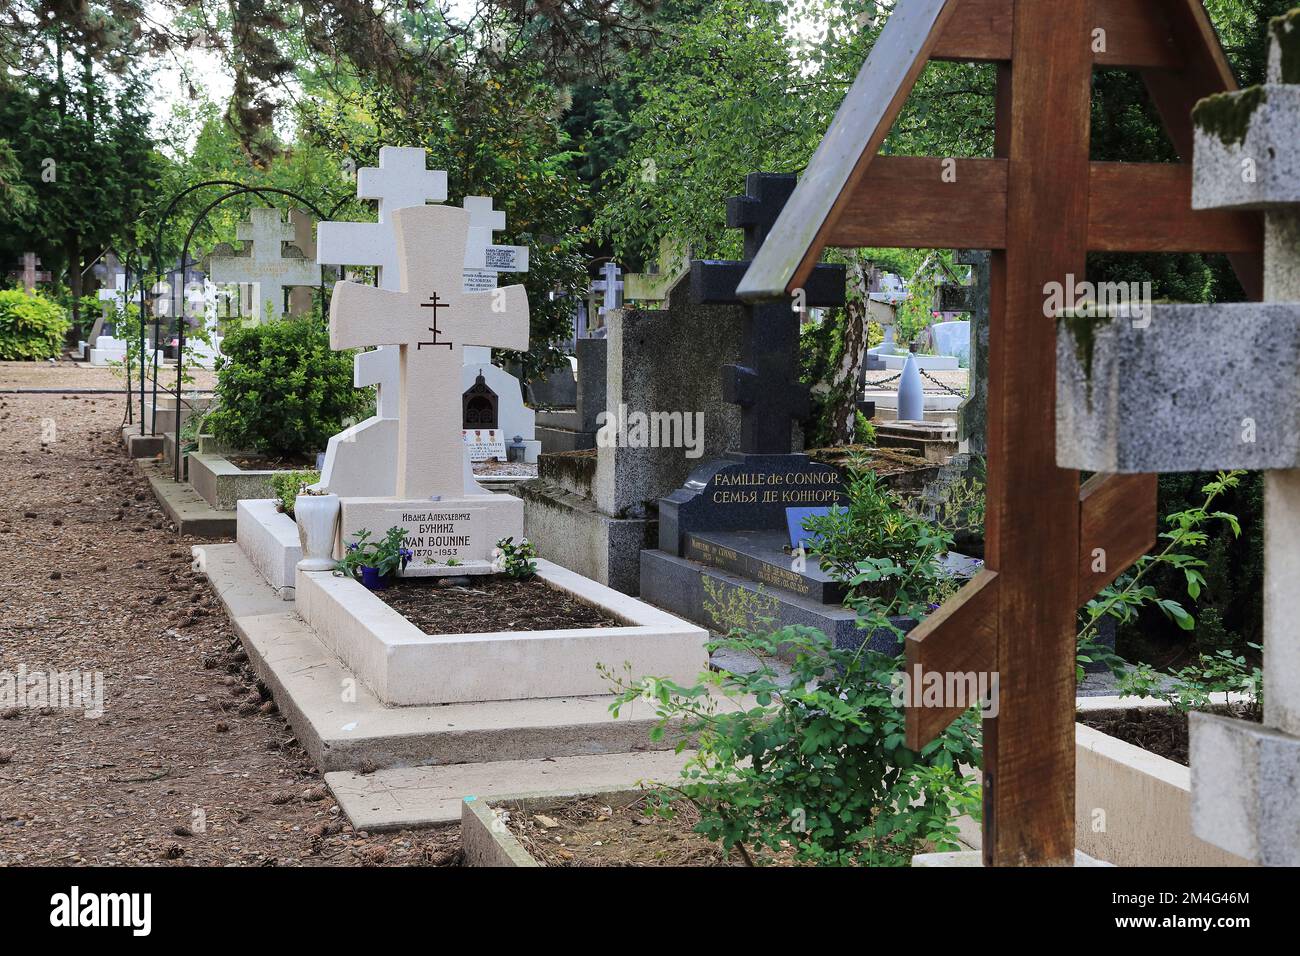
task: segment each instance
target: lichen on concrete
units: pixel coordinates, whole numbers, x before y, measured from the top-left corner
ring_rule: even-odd
[[[1216,94],[1200,100],[1193,109],[1193,120],[1197,127],[1209,134],[1217,137],[1225,146],[1232,147],[1244,142],[1254,113],[1267,101],[1267,90],[1262,86],[1253,86],[1241,91]]]
[[[1058,317],[1058,327],[1064,325],[1073,340],[1076,357],[1084,370],[1090,397],[1091,389],[1092,368],[1098,329],[1114,320],[1114,315],[1108,311],[1099,314],[1089,309],[1081,309],[1063,312]]]
[[[1280,82],[1287,84],[1300,84],[1300,6],[1286,13],[1270,20],[1270,30],[1280,54]]]

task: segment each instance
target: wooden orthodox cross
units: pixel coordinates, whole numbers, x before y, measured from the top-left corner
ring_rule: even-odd
[[[1236,86],[1201,0],[900,0],[796,189],[737,291],[755,300],[795,294],[806,282],[826,246],[990,249],[991,263],[986,569],[907,637],[909,675],[996,672],[1001,676],[998,715],[984,722],[984,857],[988,865],[1069,865],[1074,859],[1075,638],[1078,609],[1151,547],[1156,534],[1154,475],[1096,475],[1080,488],[1078,473],[1056,466],[1054,419],[1055,322],[1043,312],[1048,288],[1085,276],[1087,252],[1229,252],[1247,293],[1257,299],[1262,283],[1262,223],[1256,213],[1191,210],[1192,107],[1201,97]],[[997,63],[994,158],[964,159],[876,155],[920,73],[930,59]],[[1090,93],[1093,67],[1136,69],[1183,164],[1090,163]],[[908,745],[916,749],[939,733],[965,707],[908,709]]]

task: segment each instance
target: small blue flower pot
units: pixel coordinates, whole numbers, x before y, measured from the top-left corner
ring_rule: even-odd
[[[361,583],[367,588],[373,591],[383,590],[387,588],[389,582],[387,577],[379,573],[377,568],[366,566],[360,567],[361,575]]]

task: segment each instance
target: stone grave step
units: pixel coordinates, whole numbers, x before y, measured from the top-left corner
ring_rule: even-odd
[[[958,450],[957,430],[950,422],[934,421],[921,422],[894,421],[876,423],[876,444],[881,447],[905,449],[931,462],[944,462],[956,454]]]
[[[209,539],[234,538],[236,533],[236,513],[232,511],[216,511],[188,483],[175,481],[172,468],[155,459],[136,459],[135,464],[140,473],[149,481],[152,491],[170,520],[176,525],[179,534]]]
[[[460,821],[462,801],[468,797],[491,800],[549,795],[568,797],[637,789],[643,783],[675,781],[690,752],[661,751],[611,754],[392,769],[363,774],[350,771],[328,772],[324,779],[351,823],[359,830],[378,831],[435,826]]]
[[[312,629],[274,593],[237,544],[195,545],[196,559],[223,603],[256,671],[272,690],[275,701],[318,768],[324,772],[528,760],[641,752],[654,747],[671,748],[677,743],[673,736],[652,745],[648,736],[656,721],[651,707],[635,705],[615,720],[609,712],[612,696],[594,696],[422,706],[386,706],[319,639]]]
[[[684,557],[758,581],[770,587],[788,591],[820,604],[841,604],[847,588],[822,570],[817,558],[809,556],[799,560],[790,552],[788,535],[785,531],[770,529],[757,531],[732,531],[688,532],[685,536]]]

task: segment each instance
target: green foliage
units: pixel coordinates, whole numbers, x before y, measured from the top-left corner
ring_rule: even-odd
[[[365,392],[354,389],[352,353],[330,350],[327,325],[312,317],[291,318],[231,331],[223,340],[224,359],[220,364],[216,389],[218,406],[207,418],[213,435],[232,448],[282,456],[309,454],[324,449],[329,437],[341,430],[347,420],[361,413],[370,399]]]
[[[42,4],[19,3],[30,10],[14,21],[14,55],[0,79],[0,262],[7,264],[27,250],[40,255],[43,267],[56,276],[65,275],[75,297],[81,295],[83,267],[108,246],[124,251],[157,185],[161,165],[150,138],[147,77],[137,68],[141,46],[136,15],[116,4],[82,3],[55,11]]]
[[[854,442],[861,445],[874,446],[876,442],[876,430],[873,422],[862,412],[858,410],[855,414]]]
[[[1248,663],[1245,656],[1223,648],[1212,654],[1200,654],[1196,663],[1186,666],[1169,675],[1161,674],[1148,664],[1141,664],[1123,676],[1119,683],[1119,692],[1126,696],[1164,700],[1177,712],[1184,713],[1193,710],[1203,711],[1219,704],[1234,705],[1230,695],[1241,694],[1245,696],[1244,715],[1258,720],[1262,714],[1263,700],[1262,670]],[[1214,694],[1223,694],[1222,702],[1214,700]],[[1250,644],[1251,649],[1261,650],[1260,645]]]
[[[688,688],[652,677],[630,680],[608,673],[617,697],[611,711],[649,704],[661,720],[651,735],[660,740],[666,732],[683,735],[677,751],[694,748],[677,785],[660,791],[657,813],[671,815],[678,800],[689,800],[701,812],[696,830],[754,863],[791,851],[798,861],[823,865],[905,866],[924,841],[939,849],[957,848],[954,816],[979,813],[979,783],[964,776],[964,770],[981,766],[977,715],[970,711],[917,753],[904,747],[904,715],[894,691],[900,660],[874,652],[839,650],[820,630],[790,627],[764,634],[735,631],[712,646],[758,655],[761,666],[751,673],[707,672],[700,685]],[[789,677],[783,680],[771,662],[778,651],[792,660]]]
[[[1237,539],[1241,534],[1241,523],[1235,514],[1214,507],[1222,497],[1238,487],[1245,471],[1220,472],[1202,488],[1203,499],[1200,504],[1166,516],[1167,529],[1158,536],[1168,544],[1157,553],[1145,555],[1130,569],[1088,603],[1081,612],[1083,623],[1078,635],[1077,676],[1082,679],[1084,664],[1096,661],[1105,663],[1117,672],[1123,672],[1123,660],[1095,641],[1102,619],[1110,616],[1122,624],[1133,623],[1144,606],[1155,608],[1183,631],[1195,631],[1198,621],[1177,598],[1160,596],[1181,589],[1191,603],[1197,602],[1207,584],[1205,573],[1207,561],[1197,555],[1210,541],[1217,521]],[[1177,586],[1158,588],[1154,575],[1161,571],[1167,572],[1163,583],[1172,584],[1169,577],[1174,577]]]
[[[61,353],[66,335],[72,324],[62,308],[39,293],[29,295],[22,289],[0,290],[0,360],[39,360],[57,356]]]
[[[495,570],[517,580],[525,580],[535,576],[537,568],[536,559],[537,552],[535,546],[526,538],[515,544],[512,537],[507,537],[498,541],[492,553],[492,565]]]
[[[307,488],[320,480],[320,472],[313,470],[300,470],[288,472],[280,472],[273,475],[270,481],[273,497],[277,498],[277,509],[291,518],[295,517],[294,505],[296,497]]]
[[[381,577],[388,577],[405,568],[413,556],[412,551],[404,546],[407,529],[394,526],[389,529],[383,538],[377,541],[371,541],[371,531],[360,528],[352,541],[346,543],[344,555],[336,564],[335,573],[346,577],[358,577],[361,568],[367,567],[374,568]]]
[[[917,514],[912,507],[888,487],[877,474],[858,462],[848,465],[847,507],[833,507],[826,516],[809,516],[803,526],[812,536],[805,545],[808,552],[819,559],[823,570],[850,587],[845,603],[859,612],[860,625],[872,600],[883,599],[889,609],[884,620],[871,622],[873,627],[890,627],[888,617],[905,616],[918,620],[927,613],[930,605],[939,602],[951,587],[937,560],[952,547],[952,538],[945,530]]]

